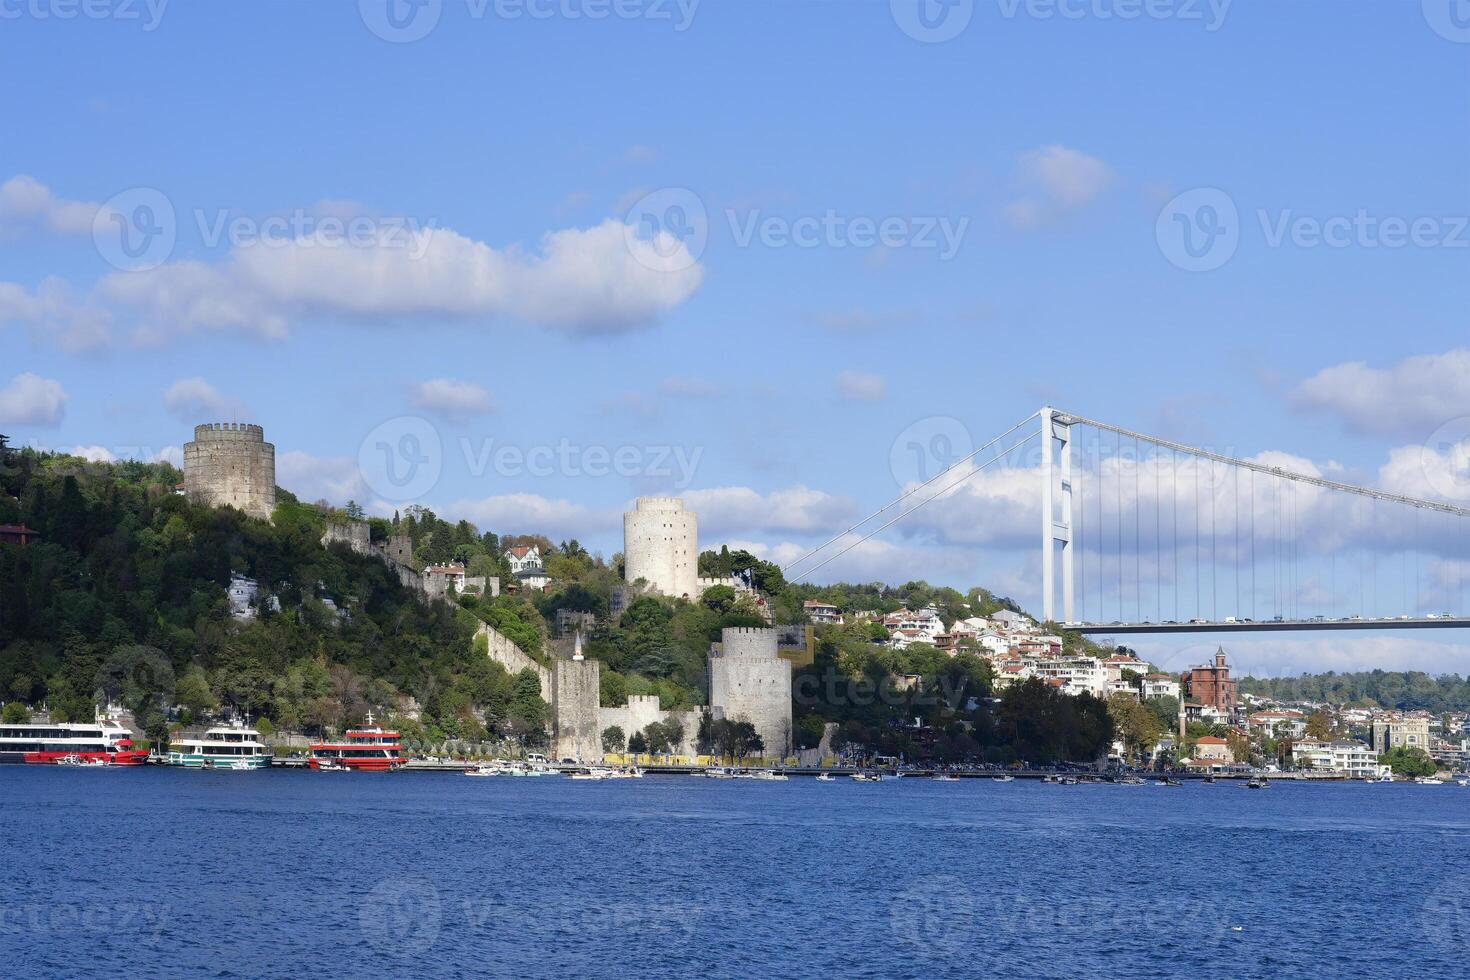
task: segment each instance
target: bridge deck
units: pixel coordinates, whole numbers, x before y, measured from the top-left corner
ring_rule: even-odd
[[[1243,620],[1234,622],[1216,621],[1203,622],[1127,623],[1099,624],[1095,623],[1067,624],[1063,628],[1068,631],[1092,635],[1297,631],[1436,629],[1470,629],[1470,618],[1457,616],[1428,618],[1335,619],[1280,620],[1258,621]]]

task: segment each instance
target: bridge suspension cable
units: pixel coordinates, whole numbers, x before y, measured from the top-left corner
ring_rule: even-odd
[[[1018,440],[1005,450],[965,472],[957,479],[881,525],[817,564],[792,580],[798,582],[870,539],[887,528],[920,509],[934,500],[962,484],[990,466],[1041,435],[1039,429]],[[1011,431],[1026,423],[1024,419],[1018,426],[1014,427]],[[976,452],[984,451],[984,447]]]
[[[808,561],[827,548],[841,540],[916,493],[947,475],[955,468],[985,452],[1036,418],[1039,413],[1033,413],[974,451],[950,463],[937,474],[899,495],[860,521],[817,546],[786,565],[782,572],[789,578],[795,568]],[[812,569],[791,581],[798,581],[816,569]]]
[[[1043,517],[1043,593],[1051,594],[1048,555],[1061,546],[1065,620],[1074,615],[1069,584],[1080,585],[1081,628],[1103,633],[1112,610],[1125,631],[1179,631],[1190,624],[1226,628],[1368,628],[1363,621],[1410,626],[1469,626],[1470,507],[1352,484],[1255,459],[1243,459],[1050,408],[1043,409],[1063,456],[1059,471],[1050,461],[1043,464],[1043,509],[1061,501],[1061,513]],[[1450,608],[1459,602],[1461,614],[1430,611]],[[1096,430],[1084,445],[1084,430]]]

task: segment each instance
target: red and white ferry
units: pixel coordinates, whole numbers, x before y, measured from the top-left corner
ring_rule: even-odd
[[[402,756],[399,733],[378,728],[348,730],[341,741],[318,743],[310,745],[310,767],[319,770],[339,770],[386,771],[401,768],[405,762]]]
[[[0,763],[51,764],[65,763],[72,764],[130,766],[142,765],[147,762],[148,752],[134,748],[130,731],[113,722],[103,722],[50,724],[30,723],[0,724]]]

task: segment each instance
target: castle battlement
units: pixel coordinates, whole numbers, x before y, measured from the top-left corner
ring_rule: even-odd
[[[259,425],[243,423],[207,423],[194,426],[195,442],[240,441],[264,443],[263,428]]]

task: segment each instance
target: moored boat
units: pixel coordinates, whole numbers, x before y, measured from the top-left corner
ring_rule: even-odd
[[[56,764],[68,756],[75,756],[78,763],[124,766],[141,766],[147,762],[148,752],[134,749],[131,732],[114,722],[104,722],[47,724],[29,723],[0,724],[0,763]]]
[[[234,726],[211,728],[199,735],[178,735],[171,740],[165,761],[167,765],[187,768],[244,771],[268,768],[274,759],[271,750],[261,742],[259,732],[252,728]]]
[[[328,769],[327,763],[335,763],[344,768],[363,771],[386,771],[399,769],[404,765],[399,733],[376,728],[347,730],[341,741],[316,743],[310,746],[310,767],[314,769]]]

